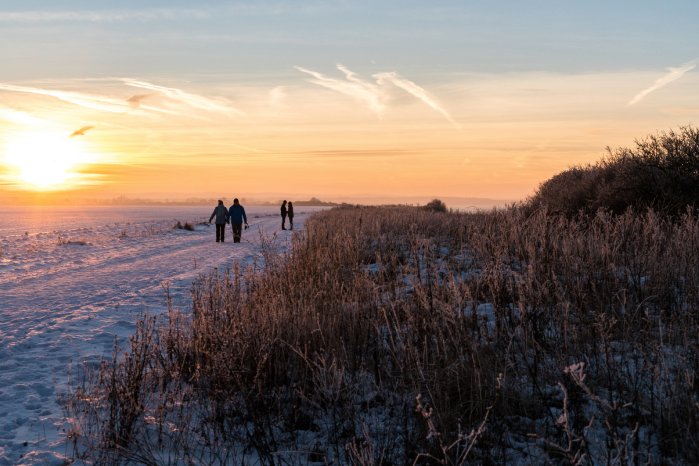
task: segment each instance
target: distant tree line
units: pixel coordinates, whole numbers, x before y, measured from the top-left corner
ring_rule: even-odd
[[[100,205],[151,205],[162,206],[169,205],[173,206],[196,205],[216,205],[218,199],[212,198],[198,198],[192,197],[180,200],[160,200],[144,198],[135,198],[124,196],[120,196],[112,199],[96,201]],[[334,202],[322,201],[315,197],[311,197],[309,200],[293,201],[298,206],[336,206],[340,204]],[[281,200],[273,202],[269,201],[262,201],[243,197],[239,199],[242,204],[263,205],[269,205],[269,206],[281,204]],[[233,202],[232,198],[221,197],[225,204],[227,205]]]
[[[335,202],[323,201],[315,197],[311,197],[311,199],[304,201],[294,201],[295,206],[335,206],[340,205]]]

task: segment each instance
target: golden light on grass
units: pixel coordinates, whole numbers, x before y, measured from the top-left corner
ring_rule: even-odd
[[[85,183],[85,177],[80,171],[81,167],[93,161],[94,157],[90,152],[84,142],[77,138],[71,138],[65,132],[51,131],[33,131],[14,134],[7,140],[4,150],[4,165],[13,184],[20,188],[33,191],[53,191],[70,189]]]

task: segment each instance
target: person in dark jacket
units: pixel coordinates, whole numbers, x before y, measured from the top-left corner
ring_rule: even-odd
[[[235,197],[233,205],[229,208],[228,213],[229,216],[235,243],[240,243],[242,234],[242,226],[244,222],[246,230],[248,227],[247,219],[244,207],[240,204],[238,199]]]
[[[222,200],[218,200],[218,204],[215,208],[209,219],[209,224],[215,217],[216,229],[216,242],[224,242],[225,238],[225,225],[228,223],[229,219],[228,211],[224,205]]]
[[[287,207],[287,213],[291,230],[293,230],[293,219],[294,215],[293,206],[291,201],[289,201]]]
[[[282,219],[282,230],[286,230],[285,225],[285,223],[288,211],[287,208],[287,201],[283,200],[280,210],[281,215]]]

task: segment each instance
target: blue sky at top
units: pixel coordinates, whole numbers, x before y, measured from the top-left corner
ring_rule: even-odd
[[[699,57],[699,30],[694,23],[699,14],[699,2],[681,1],[660,2],[656,1],[619,2],[501,1],[497,2],[347,1],[192,2],[180,1],[65,1],[59,2],[5,0],[0,8],[0,31],[5,39],[0,51],[6,65],[6,78],[24,79],[55,74],[66,76],[81,74],[235,73],[257,75],[288,73],[294,65],[332,68],[337,61],[359,68],[394,67],[416,74],[480,72],[491,73],[520,71],[583,72],[636,69],[650,70],[676,66]]]

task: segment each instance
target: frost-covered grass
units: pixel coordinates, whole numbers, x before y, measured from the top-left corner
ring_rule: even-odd
[[[170,308],[166,319],[143,318],[129,348],[116,350],[113,359],[96,370],[88,368],[76,385],[68,408],[74,424],[70,435],[75,457],[103,464],[461,464],[472,461],[487,464],[685,464],[699,462],[698,354],[699,266],[699,218],[689,213],[674,222],[654,214],[598,215],[591,219],[568,219],[539,211],[528,217],[518,209],[468,214],[435,212],[411,207],[344,207],[318,213],[306,221],[306,230],[296,235],[290,252],[282,257],[267,249],[264,270],[240,269],[201,277],[192,287],[192,308]]]

